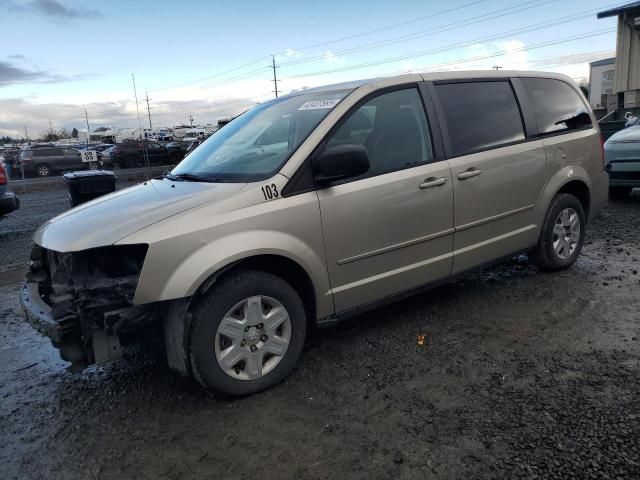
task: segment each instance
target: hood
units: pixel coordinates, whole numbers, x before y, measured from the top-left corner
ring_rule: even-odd
[[[618,143],[627,143],[640,142],[640,125],[637,125],[625,128],[617,132],[613,135],[607,140],[606,145]]]
[[[70,210],[46,222],[34,234],[34,242],[48,249],[60,252],[70,252],[111,245],[123,238],[141,229],[177,214],[206,203],[215,202],[229,197],[242,189],[247,184],[226,183],[174,182],[167,180],[152,180],[141,184],[109,194]]]

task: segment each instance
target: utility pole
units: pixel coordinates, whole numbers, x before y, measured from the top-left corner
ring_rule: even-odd
[[[137,114],[140,136],[142,141],[142,135],[143,131],[142,127],[141,122],[137,92],[135,81],[135,76],[132,72],[132,77]],[[149,172],[148,168],[149,164],[148,160],[147,147],[146,141],[143,140],[143,149],[145,168],[145,172],[147,180],[149,179]]]
[[[272,54],[272,63],[273,75],[274,89],[275,97],[278,98],[278,88],[276,70],[275,58],[275,54]]]
[[[189,118],[190,126],[193,127],[193,116],[191,115],[189,115]]]
[[[28,142],[29,136],[28,138],[27,124],[25,124],[25,138]]]
[[[52,124],[50,119],[48,119],[49,124],[50,128],[50,137],[52,140],[53,136],[53,131]]]
[[[150,111],[149,101],[148,92],[145,92],[146,97],[146,101],[148,113],[149,127],[150,130],[152,130],[152,125]]]
[[[85,107],[85,117],[87,129],[87,133],[86,140],[87,147],[89,146],[90,132],[88,117],[87,111]]]

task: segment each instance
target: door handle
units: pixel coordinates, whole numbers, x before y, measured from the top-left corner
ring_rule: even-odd
[[[465,171],[458,174],[457,177],[460,180],[464,180],[475,177],[481,174],[483,170],[480,170],[474,167],[472,167]]]
[[[425,179],[425,181],[419,184],[419,188],[422,189],[427,189],[444,185],[447,181],[447,177],[438,177],[440,178],[432,177],[428,177],[430,178]]]

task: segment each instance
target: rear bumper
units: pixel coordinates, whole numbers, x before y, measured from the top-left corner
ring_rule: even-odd
[[[609,182],[611,186],[617,186],[640,187],[640,159],[636,160],[612,161],[607,166],[607,171],[609,174]]]
[[[13,211],[19,209],[20,204],[19,199],[13,192],[7,192],[0,196],[0,215],[4,215]]]

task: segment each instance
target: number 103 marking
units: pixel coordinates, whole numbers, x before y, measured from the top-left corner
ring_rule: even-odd
[[[261,190],[264,196],[265,200],[270,200],[279,197],[279,193],[275,184],[270,184],[272,185],[266,185],[261,188]]]

